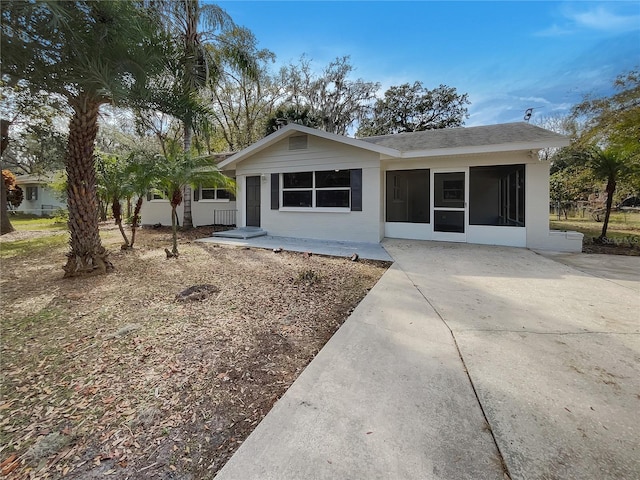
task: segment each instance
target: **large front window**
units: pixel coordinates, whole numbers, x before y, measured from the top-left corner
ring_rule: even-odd
[[[282,207],[315,208],[349,208],[351,193],[351,176],[349,170],[331,170],[327,171],[287,173],[282,174],[283,179],[282,198]]]

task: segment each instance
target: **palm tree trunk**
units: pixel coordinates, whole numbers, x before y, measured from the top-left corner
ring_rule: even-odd
[[[606,238],[607,230],[611,212],[614,193],[616,188],[616,180],[609,178],[606,189],[607,195],[606,208],[604,221],[600,237],[599,236],[600,242]]]
[[[114,266],[107,259],[108,253],[101,243],[99,232],[99,214],[93,153],[95,140],[98,128],[97,124],[99,103],[82,96],[77,98],[73,105],[74,113],[70,121],[68,145],[65,158],[67,177],[67,201],[69,213],[70,251],[67,255],[68,259],[64,267],[65,277],[69,277],[95,273],[105,273]]]
[[[136,202],[132,219],[131,230],[132,230],[131,237],[130,247],[133,248],[135,241],[138,224],[140,220],[140,213],[143,203],[143,196],[139,196]]]
[[[130,248],[130,243],[128,239],[125,231],[122,225],[122,210],[121,205],[118,199],[114,198],[112,202],[112,212],[114,216],[114,220],[120,231],[124,241],[123,249],[127,249]]]
[[[173,256],[178,256],[179,252],[178,253],[177,238],[177,225],[178,221],[177,215],[176,206],[172,205],[172,241],[173,239],[172,252]]]
[[[184,229],[189,229],[193,227],[191,203],[192,192],[189,185],[185,185],[183,189],[184,210],[183,213],[183,223],[182,225]],[[185,121],[184,128],[184,150],[185,154],[189,154],[191,147],[193,131],[189,121]]]

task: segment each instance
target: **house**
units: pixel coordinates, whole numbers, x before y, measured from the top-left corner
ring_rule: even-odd
[[[569,145],[566,137],[527,123],[511,123],[477,127],[444,129],[356,139],[329,133],[295,124],[290,124],[221,162],[218,168],[235,176],[238,186],[236,202],[238,226],[259,228],[275,236],[378,243],[385,237],[513,246],[562,251],[582,251],[582,234],[549,230],[549,164],[538,157],[539,149]]]
[[[49,216],[54,214],[58,210],[67,208],[66,202],[61,194],[52,189],[49,185],[54,181],[54,175],[16,175],[16,184],[22,188],[24,197],[22,203],[14,211],[41,216]]]
[[[194,189],[187,187],[182,203],[176,208],[179,224],[183,225],[185,205],[188,205],[191,210],[193,227],[214,225],[235,226],[237,209],[235,195],[227,190],[213,187],[215,186],[201,185]],[[158,225],[171,226],[171,209],[166,192],[154,189],[148,193],[141,210],[142,225]],[[214,156],[214,162],[218,164],[232,155],[231,153],[221,153]],[[232,178],[235,177],[235,172],[228,170],[223,173]]]

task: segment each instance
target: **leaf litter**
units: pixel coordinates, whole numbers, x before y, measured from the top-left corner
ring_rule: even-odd
[[[137,248],[132,251],[117,250],[119,239],[113,226],[103,226],[102,236],[117,268],[115,272],[98,277],[62,279],[63,249],[47,251],[47,256],[23,256],[10,259],[15,268],[6,268],[0,281],[2,316],[2,371],[0,379],[0,472],[8,479],[105,478],[212,478],[313,358],[389,266],[385,263],[287,252],[229,247],[192,241],[210,234],[210,227],[180,232],[181,257],[166,259],[163,248],[171,243],[169,229],[140,229]]]

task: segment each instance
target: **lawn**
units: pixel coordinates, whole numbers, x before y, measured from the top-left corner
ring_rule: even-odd
[[[623,253],[640,254],[640,212],[612,212],[607,231],[607,237],[612,244],[609,252],[600,252],[601,247],[593,244],[593,239],[600,236],[603,224],[602,222],[597,222],[589,215],[585,213],[584,217],[578,214],[574,214],[565,219],[558,220],[556,215],[550,215],[550,228],[558,230],[573,230],[583,233],[585,237],[584,241],[585,251],[588,252],[599,250],[597,253]]]
[[[118,231],[111,225],[104,225],[102,237],[117,270],[105,276],[62,279],[66,248],[66,234],[20,231],[0,237],[2,330],[0,390],[0,459],[6,478],[96,478],[110,475],[114,478],[212,478],[352,311],[387,268],[388,264],[285,252],[229,247],[192,241],[209,233],[206,228],[180,234],[181,257],[167,259],[163,249],[172,243],[168,229],[141,229],[136,250],[120,251]]]
[[[66,231],[67,226],[65,222],[58,220],[54,218],[40,217],[32,215],[20,214],[10,215],[10,220],[14,228],[19,231],[48,231],[53,230]]]

